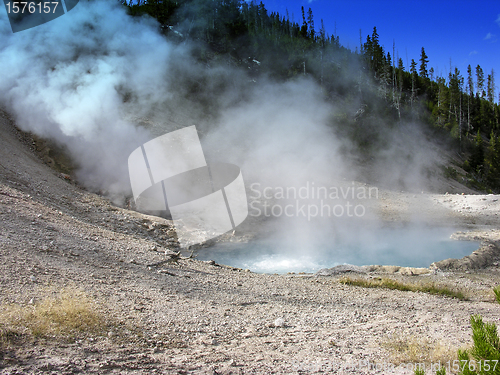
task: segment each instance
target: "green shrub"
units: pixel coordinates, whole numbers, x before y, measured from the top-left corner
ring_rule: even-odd
[[[458,172],[452,167],[443,167],[443,173],[444,177],[451,179],[455,179],[455,181],[458,177]]]
[[[458,354],[461,370],[460,374],[466,375],[479,374],[500,374],[500,366],[498,363],[500,360],[500,341],[498,335],[497,328],[494,323],[484,323],[481,316],[477,315],[470,318],[472,331],[473,347],[467,350],[459,350]]]
[[[500,285],[496,286],[493,290],[497,302],[500,303]]]

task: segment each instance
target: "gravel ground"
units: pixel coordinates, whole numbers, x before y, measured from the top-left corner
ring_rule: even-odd
[[[6,115],[0,112],[0,272],[1,306],[13,303],[28,306],[42,300],[49,290],[76,288],[84,291],[96,301],[110,323],[102,333],[66,339],[21,337],[16,341],[0,345],[0,374],[77,373],[116,374],[136,373],[195,374],[285,374],[334,372],[340,374],[413,373],[402,368],[387,370],[384,366],[412,360],[403,347],[421,348],[421,360],[455,359],[448,354],[471,344],[469,316],[480,313],[485,320],[498,323],[500,310],[491,290],[500,280],[498,264],[499,218],[499,196],[487,195],[382,193],[377,208],[387,221],[406,221],[420,212],[440,223],[461,224],[471,231],[455,235],[460,239],[480,239],[483,247],[465,260],[437,264],[430,268],[413,272],[397,267],[376,267],[351,270],[348,276],[368,278],[389,277],[410,283],[429,281],[463,290],[470,300],[461,300],[422,293],[360,288],[339,283],[345,272],[330,272],[328,276],[299,274],[287,275],[262,275],[215,263],[175,257],[176,243],[171,222],[114,206],[102,197],[82,190],[65,177],[42,163],[24,137],[17,132]]]

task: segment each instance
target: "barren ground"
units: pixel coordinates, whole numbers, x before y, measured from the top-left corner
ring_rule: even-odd
[[[303,275],[261,275],[222,265],[190,259],[164,263],[166,250],[172,247],[172,229],[169,221],[116,207],[101,197],[80,189],[41,161],[4,113],[0,111],[0,305],[17,304],[29,308],[55,290],[70,288],[84,291],[95,300],[108,322],[100,334],[82,334],[65,338],[19,336],[0,345],[0,374],[75,373],[117,374],[133,373],[254,374],[320,373],[335,366],[359,365],[361,360],[380,365],[378,369],[364,367],[336,369],[335,373],[391,373],[380,369],[383,364],[411,360],[410,349],[419,349],[421,360],[455,359],[448,354],[471,344],[469,319],[472,314],[481,314],[485,320],[499,323],[500,307],[494,300],[492,289],[500,281],[498,244],[500,240],[499,196],[488,195],[381,193],[378,209],[387,221],[403,220],[420,212],[431,213],[438,223],[466,224],[472,231],[456,235],[461,239],[474,238],[482,241],[482,248],[464,259],[439,262],[429,269],[412,270],[395,267],[374,267],[364,270],[358,277],[391,277],[413,283],[431,280],[439,284],[461,289],[470,299],[465,301],[422,293],[360,288],[339,283],[340,273],[329,276]],[[395,373],[413,373],[399,368]]]

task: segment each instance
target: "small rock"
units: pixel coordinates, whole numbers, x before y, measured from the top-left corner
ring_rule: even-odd
[[[351,265],[345,264],[347,265],[340,265],[327,269],[320,269],[320,270],[316,272],[315,276],[332,276],[340,274],[349,273],[366,273],[366,269],[362,267]]]
[[[285,326],[285,322],[283,318],[277,318],[274,322],[274,327],[283,327]]]
[[[33,283],[34,282],[36,281],[36,277],[32,275],[30,275],[30,279]]]

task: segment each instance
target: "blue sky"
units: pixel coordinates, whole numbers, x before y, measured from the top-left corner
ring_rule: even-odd
[[[262,0],[269,11],[277,11],[284,16],[287,9],[297,23],[302,24],[301,6],[312,9],[315,23],[315,29],[319,30],[323,18],[328,34],[334,34],[335,29],[342,45],[347,46],[354,50],[359,44],[359,32],[361,28],[363,43],[376,25],[384,50],[392,54],[394,40],[396,45],[396,51],[403,60],[406,70],[412,58],[418,61],[423,46],[429,58],[429,68],[434,67],[435,72],[439,75],[447,77],[450,67],[450,57],[453,69],[456,66],[465,78],[467,74],[467,64],[471,65],[473,69],[479,64],[485,73],[485,78],[494,68],[497,100],[500,86],[500,0],[456,0],[452,1],[438,0],[399,1],[379,0]]]

